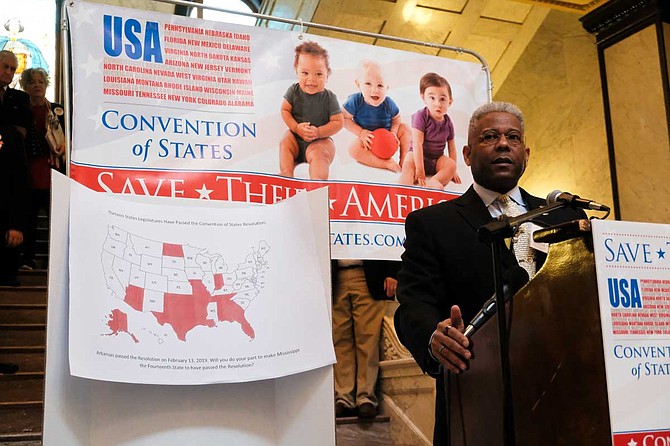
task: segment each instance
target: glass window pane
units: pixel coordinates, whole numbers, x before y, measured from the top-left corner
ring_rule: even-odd
[[[256,22],[255,18],[240,15],[225,13],[208,9],[203,9],[203,19],[210,20],[248,25],[250,26],[254,26]],[[247,12],[253,12],[243,1],[223,0],[203,0],[203,5],[221,8],[229,10]],[[198,17],[198,9],[194,8],[191,13],[191,17]]]
[[[11,2],[11,7],[0,8],[0,50],[11,50],[16,54],[19,61],[19,66],[12,84],[13,88],[19,88],[18,81],[20,74],[24,69],[42,67],[49,73],[51,80],[46,96],[50,99],[54,99],[55,61],[55,29],[56,11],[55,0],[22,0]]]

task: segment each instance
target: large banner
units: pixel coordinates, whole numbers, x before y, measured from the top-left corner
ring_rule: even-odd
[[[461,157],[470,113],[487,100],[486,77],[480,64],[425,55],[311,35],[222,23],[73,1],[68,6],[73,52],[73,126],[72,177],[93,190],[125,194],[181,197],[272,204],[304,191],[329,185],[332,257],[397,259],[402,251],[405,217],[410,211],[461,195],[473,180]],[[450,151],[456,163],[456,181],[416,181],[422,170],[446,173]],[[412,127],[421,128],[424,163],[400,163],[400,155],[413,159],[410,148]],[[420,88],[420,80],[431,71],[448,80],[448,90],[433,79]],[[371,138],[368,130],[389,125],[398,138],[381,131]],[[448,115],[449,120],[429,120],[434,115]]]
[[[607,376],[611,426],[614,446],[667,445],[670,438],[670,340],[670,225],[594,220],[593,225],[594,248],[601,314],[604,353]]]

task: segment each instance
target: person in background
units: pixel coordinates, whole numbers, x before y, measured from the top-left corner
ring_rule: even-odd
[[[59,126],[61,134],[64,127],[64,110],[62,105],[48,101],[45,95],[50,82],[48,73],[43,68],[30,68],[23,71],[20,78],[20,85],[29,96],[33,119],[29,126],[26,136],[26,150],[30,174],[31,204],[29,215],[29,220],[25,237],[21,270],[32,270],[38,267],[35,258],[35,251],[39,211],[49,212],[51,173],[51,169],[65,169],[63,156],[65,149],[64,140],[55,141],[53,133]]]
[[[463,195],[453,200],[430,206],[410,213],[405,222],[406,236],[398,286],[397,297],[400,304],[394,316],[394,322],[400,341],[408,348],[423,371],[436,378],[434,445],[448,445],[443,372],[464,373],[473,359],[469,340],[463,334],[466,323],[472,319],[483,304],[494,292],[491,247],[478,239],[478,228],[504,213],[502,202],[513,201],[526,212],[544,205],[546,200],[531,195],[517,185],[526,168],[531,150],[525,144],[523,115],[515,105],[503,102],[492,102],[479,107],[472,115],[469,126],[467,145],[462,149],[466,165],[470,166],[474,183]],[[543,223],[550,225],[586,217],[582,211],[566,208],[542,216]],[[501,260],[504,270],[519,264],[512,249],[503,249]],[[523,256],[526,260],[529,253],[538,270],[546,258],[545,253],[529,248]]]
[[[0,51],[0,241],[0,286],[18,286],[17,274],[19,255],[19,247],[23,242],[29,198],[28,189],[28,177],[24,147],[24,137],[30,119],[29,98],[26,93],[9,87],[18,67],[18,60],[11,51]]]
[[[394,300],[397,283],[396,277],[400,262],[371,260],[332,260],[333,298],[333,339],[337,361],[334,367],[335,383],[335,409],[336,417],[356,415],[362,418],[371,418],[377,415],[378,403],[375,390],[379,368],[379,359],[381,328],[387,300]]]
[[[0,286],[18,286],[17,271],[19,254],[18,250],[23,240],[23,235],[26,222],[28,195],[28,175],[22,136],[14,125],[0,124]],[[0,363],[0,374],[9,374],[18,372],[18,365],[11,363]]]
[[[25,138],[28,126],[31,124],[32,118],[29,106],[29,96],[24,92],[10,87],[18,66],[18,60],[15,54],[10,51],[2,50],[0,54],[0,125],[4,125],[13,126],[20,134],[22,138]]]

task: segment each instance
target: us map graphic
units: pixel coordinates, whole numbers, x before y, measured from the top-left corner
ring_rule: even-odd
[[[264,287],[269,264],[267,258],[271,247],[263,240],[245,256],[243,262],[229,266],[222,254],[210,252],[205,248],[157,241],[135,235],[114,226],[108,226],[101,257],[106,283],[115,298],[120,299],[135,311],[150,313],[161,326],[169,325],[179,341],[186,341],[187,334],[197,326],[216,327],[219,322],[237,323],[244,334],[252,341],[255,337],[254,329],[246,318],[245,312]],[[128,334],[137,344],[141,341],[128,325],[128,314],[119,308],[113,308],[106,320],[110,335]]]

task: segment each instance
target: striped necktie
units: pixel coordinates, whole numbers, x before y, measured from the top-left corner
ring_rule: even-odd
[[[528,272],[528,276],[532,278],[536,271],[535,258],[535,251],[530,246],[530,224],[525,223],[518,228],[512,239],[512,248],[519,264],[522,267]],[[524,213],[524,210],[513,200],[508,195],[502,194],[497,199],[501,206],[503,213],[509,217],[515,217]]]

